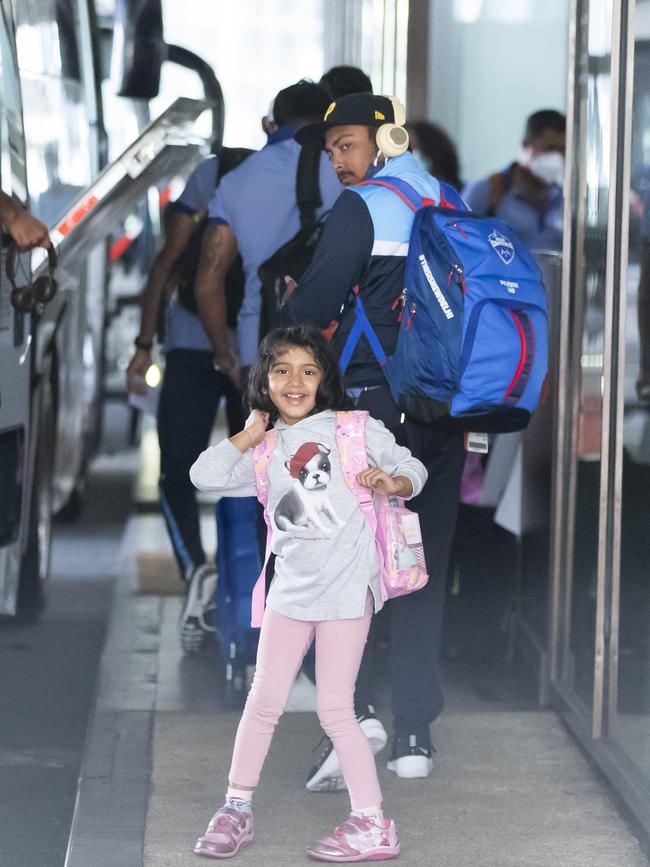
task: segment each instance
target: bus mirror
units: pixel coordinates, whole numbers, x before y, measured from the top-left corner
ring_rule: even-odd
[[[161,0],[116,0],[115,9],[113,47],[111,61],[111,76],[117,95],[132,98],[151,99],[159,94],[161,68],[166,50],[163,37],[163,21]]]

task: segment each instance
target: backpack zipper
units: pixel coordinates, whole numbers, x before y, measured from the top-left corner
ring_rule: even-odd
[[[459,224],[457,220],[455,220],[448,223],[447,225],[456,229],[460,233],[463,238],[467,238],[468,234]]]
[[[450,287],[454,273],[458,276],[459,280],[459,284],[463,293],[466,294],[467,290],[464,274],[464,270],[461,266],[456,263],[453,263],[448,273],[448,279],[447,283]]]
[[[410,330],[413,318],[416,312],[416,304],[417,303],[413,302],[410,309],[410,313],[406,324],[406,330]]]
[[[401,303],[401,308],[397,320],[398,323],[401,323],[403,315],[404,308],[406,303],[406,297],[407,291],[405,287],[392,304],[391,309],[393,312]]]

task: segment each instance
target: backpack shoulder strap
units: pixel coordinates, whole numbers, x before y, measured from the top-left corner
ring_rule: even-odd
[[[296,200],[300,215],[301,228],[313,225],[316,220],[316,210],[323,204],[320,192],[320,174],[321,150],[312,144],[308,143],[302,146],[298,162],[296,176]]]
[[[355,321],[349,333],[339,359],[340,374],[344,374],[360,339],[362,335],[365,335],[378,362],[384,372],[387,358],[375,331],[366,314],[360,294],[358,285],[354,290]]]
[[[253,456],[253,464],[255,475],[257,490],[257,495],[266,512],[268,501],[268,487],[267,468],[274,449],[277,443],[277,430],[272,429],[266,433],[262,442],[254,449]]]
[[[415,212],[425,205],[435,203],[430,199],[424,198],[407,182],[400,178],[392,177],[387,177],[383,179],[374,179],[360,182],[354,186],[377,186],[384,187],[390,190],[400,198],[411,210]]]
[[[264,508],[264,518],[267,528],[267,536],[265,556],[261,573],[252,591],[251,604],[251,625],[256,628],[261,626],[265,607],[266,575],[266,569],[271,553],[272,532],[270,519],[268,511],[268,488],[267,467],[277,442],[277,430],[273,429],[266,433],[263,441],[254,449],[253,458],[253,464],[256,482],[258,499]]]
[[[357,498],[360,507],[374,534],[377,527],[377,521],[372,493],[369,489],[360,485],[356,478],[357,474],[368,468],[368,463],[365,445],[365,435],[366,425],[369,413],[367,411],[355,410],[353,411],[339,411],[336,415],[336,439],[342,471],[345,482]]]

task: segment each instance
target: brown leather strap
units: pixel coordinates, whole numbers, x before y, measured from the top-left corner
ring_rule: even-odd
[[[498,209],[506,193],[506,186],[504,176],[502,172],[498,172],[489,176],[489,186],[490,198],[489,215],[495,216]]]

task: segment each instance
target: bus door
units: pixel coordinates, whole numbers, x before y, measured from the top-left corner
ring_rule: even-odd
[[[19,583],[25,578],[25,568],[28,563],[31,585],[45,580],[49,558],[49,517],[46,507],[56,482],[53,457],[40,455],[40,444],[53,444],[52,420],[60,409],[53,404],[51,389],[45,401],[41,393],[54,347],[59,374],[79,368],[80,362],[75,343],[56,343],[56,330],[74,301],[73,294],[81,290],[77,266],[97,244],[107,239],[121,219],[152,188],[164,189],[175,177],[186,177],[201,159],[209,155],[212,104],[205,100],[178,99],[83,191],[49,230],[57,260],[56,273],[57,293],[47,304],[38,304],[35,314],[22,314],[13,308],[3,269],[0,281],[0,491],[0,590],[0,614],[15,614]],[[31,253],[31,282],[46,274],[49,265],[46,251],[38,248]]]

